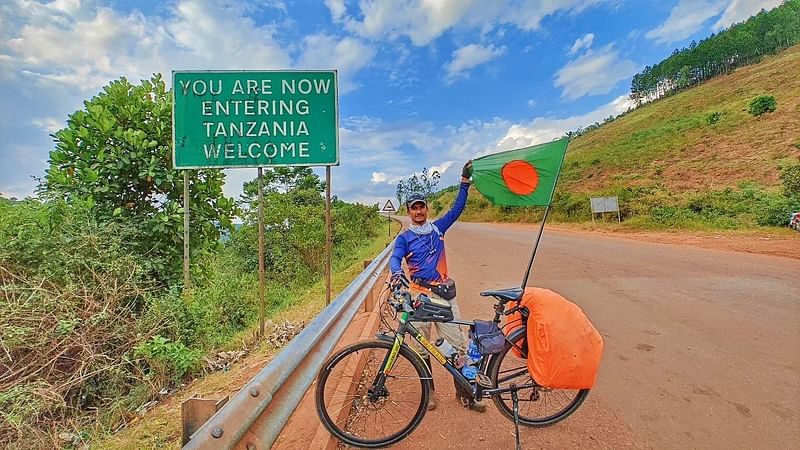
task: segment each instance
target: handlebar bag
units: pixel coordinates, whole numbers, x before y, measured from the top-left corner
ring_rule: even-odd
[[[446,322],[454,320],[451,304],[449,302],[432,298],[424,294],[419,294],[417,298],[419,303],[415,307],[411,320],[415,321],[432,322]]]

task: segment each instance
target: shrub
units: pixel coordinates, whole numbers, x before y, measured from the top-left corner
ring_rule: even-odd
[[[774,96],[762,95],[753,99],[749,104],[748,110],[751,115],[755,116],[759,116],[765,113],[770,112],[774,112],[777,107],[776,100]]]
[[[720,119],[722,115],[720,112],[713,112],[708,114],[707,114],[705,118],[707,124],[712,125],[718,122]]]
[[[787,197],[791,197],[795,196],[800,197],[800,163],[791,165],[784,168],[780,177],[783,185],[784,193]]]
[[[202,351],[190,349],[180,342],[175,342],[156,334],[149,340],[138,345],[135,350],[135,355],[144,358],[150,368],[149,376],[163,382],[170,381],[177,383],[187,375],[199,368],[202,355]]]

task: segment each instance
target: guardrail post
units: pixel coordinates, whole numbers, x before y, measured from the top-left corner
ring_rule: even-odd
[[[374,307],[374,294],[373,289],[370,289],[368,294],[364,302],[364,312],[371,312]],[[363,268],[365,269],[371,264],[372,260],[363,260]]]
[[[181,405],[182,431],[182,446],[185,446],[189,441],[193,433],[199,428],[221,408],[228,401],[229,397],[227,396],[220,400],[208,399],[199,398],[195,396],[184,401]]]

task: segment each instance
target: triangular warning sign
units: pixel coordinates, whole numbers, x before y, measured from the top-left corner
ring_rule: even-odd
[[[397,211],[390,198],[384,205],[382,209],[380,210],[383,212],[395,212]]]

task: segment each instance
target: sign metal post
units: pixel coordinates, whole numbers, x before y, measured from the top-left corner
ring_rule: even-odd
[[[258,173],[258,224],[259,268],[259,327],[260,337],[265,336],[265,272],[264,217],[263,188],[263,170],[260,166],[257,171]]]
[[[389,221],[388,224],[388,238],[391,239],[391,214],[392,212],[396,212],[397,210],[390,199],[388,199],[385,203],[383,207],[381,208],[381,212],[387,212]]]
[[[191,281],[190,272],[189,240],[189,187],[188,170],[183,170],[183,197],[184,219],[183,248],[183,265],[184,285],[184,289],[190,288]]]
[[[332,261],[331,254],[332,229],[331,216],[331,166],[326,166],[326,204],[325,208],[326,230],[325,256],[326,260],[325,268],[326,288],[326,305],[330,305],[332,285],[331,284]]]

